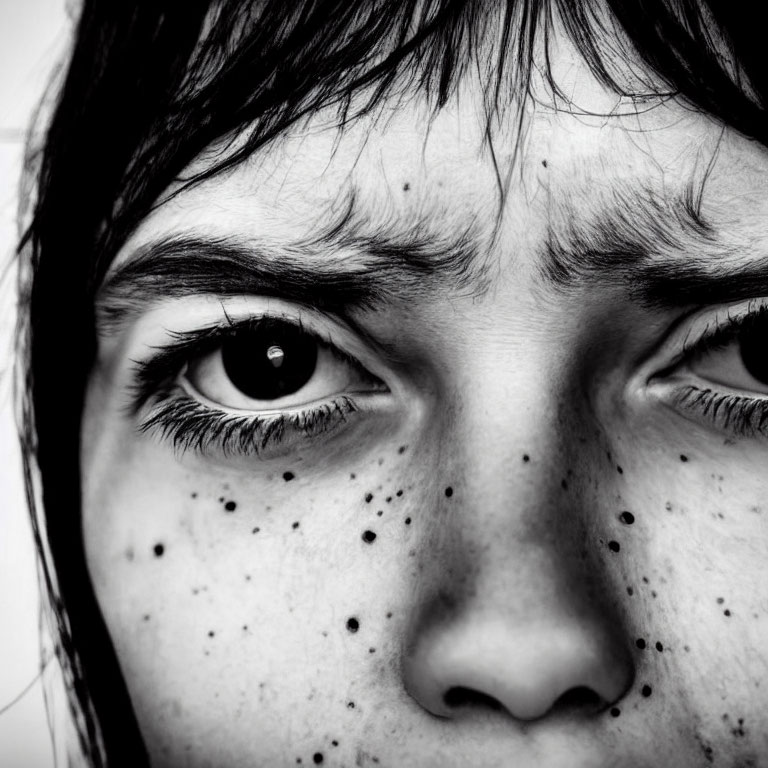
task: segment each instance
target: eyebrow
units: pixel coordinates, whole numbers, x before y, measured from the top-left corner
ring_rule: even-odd
[[[436,237],[424,221],[396,229],[396,224],[375,228],[355,213],[352,201],[343,214],[311,239],[279,246],[236,238],[178,234],[161,238],[137,249],[110,275],[98,292],[96,302],[97,325],[102,333],[116,330],[157,301],[198,295],[229,296],[254,295],[277,298],[344,317],[356,310],[371,310],[388,303],[420,301],[440,286],[479,296],[489,287],[488,263],[479,256],[482,250],[474,221],[467,227]],[[586,212],[567,202],[556,204],[557,220],[549,229],[538,274],[543,285],[566,293],[589,283],[624,288],[629,298],[649,308],[668,309],[729,302],[768,295],[768,257],[745,264],[743,255],[722,243],[714,227],[701,216],[699,201],[689,188],[676,198],[663,198],[649,188],[638,187],[620,192],[613,188],[608,199]]]
[[[478,258],[479,247],[473,224],[451,234],[437,238],[429,235],[424,221],[398,231],[366,230],[362,222],[352,217],[351,209],[313,238],[282,246],[255,242],[234,237],[215,237],[179,234],[158,239],[137,249],[108,277],[96,296],[97,323],[101,331],[114,331],[158,300],[199,295],[231,296],[252,295],[279,299],[344,316],[355,310],[371,310],[383,304],[420,299],[439,285],[472,293],[482,292],[486,282],[485,271]]]
[[[744,260],[749,243],[738,246],[725,242],[712,224],[702,216],[700,199],[690,183],[681,193],[671,197],[663,197],[649,187],[610,191],[608,201],[585,212],[568,203],[560,207],[558,219],[566,224],[549,226],[540,271],[542,282],[563,293],[589,284],[612,285],[622,288],[630,299],[647,308],[665,310],[701,305],[719,304],[768,295],[768,256]]]

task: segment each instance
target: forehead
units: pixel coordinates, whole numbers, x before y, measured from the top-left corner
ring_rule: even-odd
[[[765,202],[766,150],[673,99],[636,100],[618,97],[596,81],[576,52],[567,48],[555,62],[561,88],[567,87],[574,98],[569,105],[555,104],[543,89],[524,103],[495,114],[489,113],[480,87],[469,78],[462,80],[454,97],[436,113],[415,94],[387,100],[375,111],[339,128],[336,109],[321,111],[293,127],[232,170],[191,187],[159,206],[145,221],[116,262],[160,232],[249,237],[267,245],[310,238],[352,215],[369,231],[394,235],[406,230],[435,239],[454,237],[470,228],[481,246],[477,252],[488,254],[506,231],[513,231],[518,247],[539,241],[548,229],[568,226],[574,217],[594,215],[617,199],[630,199],[635,192],[652,190],[660,199],[697,196],[704,213],[723,223],[752,228],[768,214]],[[215,146],[183,173],[186,178],[221,158]]]

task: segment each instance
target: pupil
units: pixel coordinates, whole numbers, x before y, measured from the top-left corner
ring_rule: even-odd
[[[285,322],[269,322],[250,329],[239,330],[222,344],[222,360],[225,371],[234,386],[249,398],[260,400],[273,400],[295,393],[304,387],[314,374],[317,361],[318,345],[316,340],[296,326]]]
[[[755,326],[744,331],[739,337],[740,351],[742,361],[746,369],[755,379],[768,386],[768,358],[765,341],[766,335],[765,320]]]

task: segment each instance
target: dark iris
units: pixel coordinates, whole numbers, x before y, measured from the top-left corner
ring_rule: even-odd
[[[753,324],[739,334],[740,351],[743,364],[747,370],[755,379],[768,386],[768,349],[766,343],[768,336],[765,319],[763,322]]]
[[[224,368],[233,385],[249,398],[260,400],[274,400],[297,392],[310,380],[316,368],[318,349],[318,341],[295,325],[281,321],[264,321],[253,327],[239,330],[222,344],[222,360]]]

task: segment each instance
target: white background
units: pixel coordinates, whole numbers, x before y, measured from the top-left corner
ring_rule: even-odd
[[[43,677],[47,682],[56,669],[50,663],[40,676],[40,643],[38,629],[38,596],[34,551],[22,495],[18,454],[11,401],[10,372],[15,280],[12,271],[13,252],[17,234],[16,216],[17,190],[26,126],[54,65],[60,60],[68,41],[68,24],[64,0],[0,0],[0,271],[2,278],[0,285],[0,711],[30,686],[16,704],[0,714],[0,767],[5,768],[47,768],[53,765],[53,753],[43,700]]]

